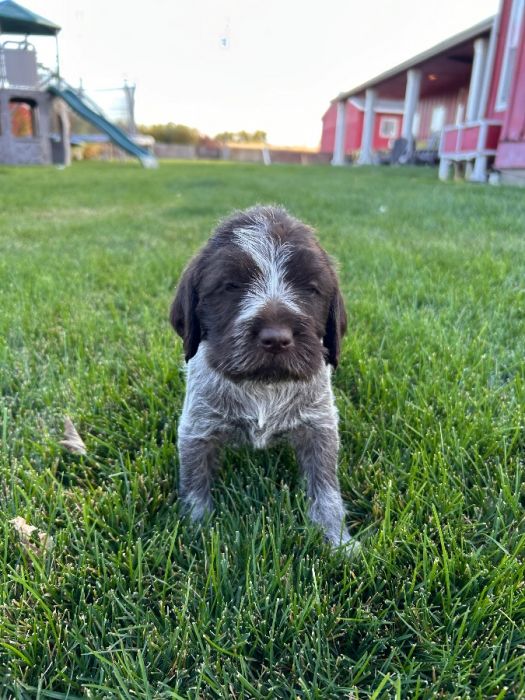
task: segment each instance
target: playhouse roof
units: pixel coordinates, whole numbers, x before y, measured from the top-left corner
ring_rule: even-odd
[[[0,0],[0,33],[6,34],[43,35],[54,36],[60,31],[60,27],[52,22],[42,17],[23,7],[12,0]]]

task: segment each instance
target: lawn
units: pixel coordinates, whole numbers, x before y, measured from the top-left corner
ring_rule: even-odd
[[[158,171],[143,171],[136,164],[83,163],[63,171],[44,168],[0,169],[0,524],[4,531],[0,559],[0,682],[4,698],[348,698],[525,698],[524,472],[525,378],[525,191],[438,182],[436,171],[420,169],[343,169],[201,163],[163,163]],[[257,202],[278,202],[317,228],[323,245],[337,258],[350,322],[340,366],[334,376],[341,430],[340,478],[351,530],[363,543],[362,556],[352,561],[332,552],[306,518],[306,505],[293,455],[285,448],[264,452],[228,451],[214,493],[216,513],[200,530],[182,518],[177,505],[175,437],[184,392],[182,346],[167,322],[168,308],[181,269],[222,215]],[[22,543],[9,520],[19,515],[55,540],[48,552]],[[70,454],[60,445],[65,415],[72,417],[88,448],[87,457]]]

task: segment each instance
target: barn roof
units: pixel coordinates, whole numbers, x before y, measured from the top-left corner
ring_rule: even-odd
[[[341,101],[357,95],[362,94],[368,89],[396,78],[400,75],[405,73],[408,69],[419,67],[423,64],[441,56],[454,49],[470,44],[477,38],[487,34],[491,31],[495,18],[492,16],[473,26],[445,40],[422,52],[369,80],[355,87],[348,91],[340,93],[333,101]]]
[[[55,36],[60,31],[60,27],[52,22],[42,17],[23,7],[12,0],[2,0],[0,3],[0,33],[5,34],[42,35]]]

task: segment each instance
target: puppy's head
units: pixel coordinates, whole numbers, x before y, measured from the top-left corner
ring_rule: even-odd
[[[171,311],[171,323],[183,340],[186,362],[194,356],[202,339],[208,343],[207,359],[216,370],[233,380],[256,380],[266,382],[288,380],[306,380],[316,373],[324,361],[337,367],[341,339],[346,330],[346,315],[334,268],[328,256],[318,243],[311,229],[278,207],[255,207],[244,212],[237,212],[218,226],[208,242],[183,273]]]

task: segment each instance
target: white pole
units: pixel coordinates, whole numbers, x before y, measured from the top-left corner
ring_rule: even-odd
[[[137,135],[137,130],[135,120],[135,94],[136,84],[129,85],[125,78],[123,89],[125,95],[127,110],[127,121],[128,133],[133,135]]]
[[[500,28],[501,15],[503,10],[503,6],[504,0],[500,0],[500,4],[498,13],[495,17],[489,40],[488,53],[486,62],[482,89],[478,109],[477,118],[483,118],[485,115],[492,79],[492,75]]]
[[[488,100],[494,65],[497,45],[500,28],[500,23],[504,0],[500,0],[500,4],[498,13],[495,17],[489,40],[488,51],[485,63],[483,80],[476,118],[482,120],[485,116]],[[487,156],[481,155],[477,155],[471,177],[471,181],[478,182],[486,182]],[[481,153],[485,147],[486,130],[480,127],[477,146],[477,152]]]
[[[331,164],[335,166],[340,166],[344,165],[345,159],[344,147],[346,127],[346,100],[342,100],[337,103],[336,125],[333,156]]]
[[[478,117],[478,113],[483,85],[483,80],[485,69],[487,53],[487,43],[486,39],[481,38],[474,41],[474,55],[471,74],[466,112],[466,118],[467,122],[473,121]]]
[[[484,120],[480,122],[477,149],[477,156],[474,163],[474,166],[469,175],[469,180],[473,182],[486,182],[487,178],[487,156],[481,153],[485,150],[488,131],[488,123]]]
[[[421,77],[421,71],[418,69],[409,69],[407,72],[407,77],[402,128],[402,137],[411,143],[413,136],[413,123],[419,100]]]
[[[360,154],[356,164],[363,165],[373,164],[373,133],[375,117],[374,109],[376,98],[376,90],[369,87],[366,91],[363,129]]]
[[[262,149],[262,157],[264,165],[268,166],[271,165],[271,158],[270,151],[267,145],[264,145]]]
[[[59,49],[58,38],[58,34],[55,34],[55,41],[56,61],[56,74],[60,79],[60,64]]]

